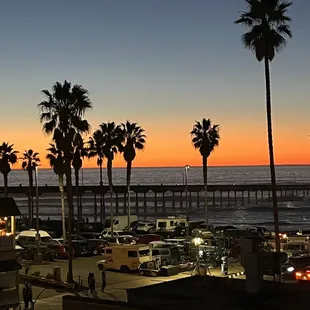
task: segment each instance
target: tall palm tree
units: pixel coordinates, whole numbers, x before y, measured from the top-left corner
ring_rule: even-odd
[[[130,123],[128,120],[126,123],[122,123],[121,126],[123,137],[122,145],[121,150],[123,153],[123,157],[127,164],[126,180],[127,190],[127,201],[128,223],[128,229],[130,229],[130,215],[131,211],[130,206],[130,187],[131,177],[132,163],[136,156],[136,150],[143,150],[145,146],[146,141],[146,137],[144,129],[136,123]]]
[[[103,123],[99,125],[99,129],[101,132],[103,140],[103,152],[104,156],[107,160],[107,172],[108,180],[110,195],[110,207],[111,229],[111,233],[113,236],[113,225],[114,217],[113,212],[114,214],[113,205],[113,188],[112,173],[112,169],[114,157],[121,147],[121,143],[123,139],[122,135],[122,131],[120,126],[115,124],[115,122],[109,122],[107,123]]]
[[[65,203],[64,184],[65,164],[64,155],[63,151],[62,151],[58,149],[57,148],[55,144],[50,144],[50,148],[47,149],[48,153],[46,157],[49,161],[49,163],[55,174],[58,175],[59,188],[61,195],[62,220],[62,225],[63,239],[65,243],[66,241],[66,230],[65,207]]]
[[[77,134],[73,142],[73,156],[72,165],[74,169],[75,177],[76,197],[77,219],[78,224],[77,228],[77,232],[79,235],[80,230],[81,212],[81,200],[79,192],[79,172],[82,167],[83,162],[83,158],[88,155],[87,149],[84,144],[83,137],[79,134]]]
[[[28,224],[32,224],[33,214],[33,173],[36,168],[39,164],[40,162],[39,153],[35,152],[31,149],[27,150],[26,149],[21,158],[23,160],[22,164],[22,168],[28,173],[29,184],[28,201]]]
[[[207,185],[208,179],[207,175],[208,159],[210,155],[215,149],[219,144],[220,137],[219,132],[219,125],[212,125],[211,120],[204,118],[201,123],[197,121],[193,128],[193,129],[190,133],[192,138],[192,142],[195,149],[198,149],[202,157],[203,175],[204,182],[205,200],[205,218],[207,224],[208,222],[208,210],[207,189]]]
[[[72,231],[73,209],[73,203],[72,180],[71,169],[73,157],[73,142],[77,134],[81,134],[89,132],[90,126],[87,120],[83,119],[85,112],[92,107],[88,94],[88,91],[80,85],[76,85],[72,86],[70,82],[64,81],[63,84],[56,82],[51,91],[47,90],[43,90],[42,92],[47,98],[38,105],[41,113],[40,116],[40,120],[43,124],[43,131],[52,136],[57,148],[63,152],[64,158],[66,182],[67,199],[68,205],[68,248],[69,252],[68,267],[68,282],[73,283],[72,258],[72,240],[71,235]]]
[[[240,17],[235,23],[243,25],[251,29],[242,36],[242,41],[245,47],[255,52],[256,57],[259,62],[264,60],[265,70],[266,94],[266,103],[267,121],[268,133],[269,155],[271,177],[273,205],[276,251],[280,253],[279,225],[277,201],[276,182],[274,159],[272,127],[271,100],[270,63],[274,58],[276,53],[280,52],[286,45],[286,37],[291,38],[292,34],[290,28],[291,18],[287,15],[287,11],[293,2],[282,0],[246,0],[248,7],[247,12],[241,12]]]
[[[104,155],[103,150],[103,137],[102,133],[98,128],[93,134],[88,143],[89,144],[88,153],[88,157],[90,158],[97,157],[97,164],[99,168],[100,178],[99,182],[100,186],[100,223],[102,223],[105,212],[103,204],[103,171],[102,171]]]
[[[18,151],[14,151],[14,144],[11,144],[3,142],[0,146],[0,171],[3,175],[4,181],[4,194],[6,198],[8,195],[8,174],[10,173],[11,169],[11,165],[12,165],[16,164],[18,159],[17,157]]]

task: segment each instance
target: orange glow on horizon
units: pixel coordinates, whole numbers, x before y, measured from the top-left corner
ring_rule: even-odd
[[[201,166],[201,157],[198,150],[194,149],[191,143],[189,132],[192,127],[192,122],[181,123],[170,124],[168,130],[166,124],[159,127],[154,125],[144,126],[147,131],[147,142],[144,151],[137,151],[137,156],[132,166],[136,167],[180,167],[187,164],[193,166]],[[266,128],[262,125],[253,124],[244,121],[244,124],[231,124],[227,121],[226,126],[222,126],[220,131],[221,137],[220,145],[211,155],[208,161],[209,166],[233,166],[256,165],[269,165]],[[303,136],[295,136],[293,132],[287,127],[278,125],[274,131],[274,145],[276,164],[282,165],[289,164],[310,164],[310,141],[307,135]],[[39,123],[35,126],[25,126],[22,130],[16,127],[6,132],[3,127],[1,141],[14,143],[15,149],[19,151],[19,158],[25,150],[31,148],[35,151],[40,153],[42,168],[49,168],[49,164],[45,158],[47,149],[49,145],[50,137],[45,136],[42,131]],[[121,155],[117,155],[114,161],[113,167],[124,167],[127,165]],[[83,163],[83,168],[96,168],[96,159],[85,159]],[[16,169],[21,169],[22,159],[11,168]],[[294,146],[290,145],[290,141],[294,141]],[[169,128],[174,128],[171,133]],[[241,130],[238,128],[247,128]]]

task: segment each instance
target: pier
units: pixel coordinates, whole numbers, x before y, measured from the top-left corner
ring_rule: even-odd
[[[186,185],[132,185],[130,193],[131,195],[131,213],[139,215],[150,215],[174,213],[181,213],[188,209],[189,211],[203,209],[204,207],[204,185],[188,185],[186,190]],[[208,187],[208,204],[210,208],[217,207],[256,205],[270,203],[272,198],[271,193],[271,184],[210,184]],[[110,194],[108,186],[103,186],[102,191],[102,210],[100,210],[101,192],[100,186],[79,186],[80,199],[80,203],[82,207],[82,215],[85,217],[90,216],[97,220],[102,219],[105,215],[109,214],[110,202]],[[52,216],[60,214],[60,198],[58,186],[40,186],[39,191],[40,215]],[[297,201],[309,196],[310,190],[310,184],[293,183],[295,184],[277,184],[277,195],[280,202],[287,201]],[[126,202],[127,186],[113,186],[113,208],[116,215],[127,214],[127,206]],[[22,186],[8,187],[8,194],[18,199],[20,208],[24,214],[23,209],[27,207],[27,203],[28,187]],[[35,198],[35,188],[33,188],[33,195]],[[49,211],[53,208],[55,209],[55,213]],[[75,208],[77,200],[74,196]],[[75,188],[73,185],[73,192],[75,195]],[[4,192],[1,187],[0,192]]]

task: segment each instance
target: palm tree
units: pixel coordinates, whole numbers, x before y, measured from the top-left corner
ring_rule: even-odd
[[[251,29],[242,36],[242,41],[245,47],[255,52],[257,60],[260,62],[264,59],[265,71],[266,93],[266,101],[267,121],[268,133],[269,155],[272,188],[273,206],[275,232],[276,252],[280,252],[279,225],[277,201],[276,180],[274,161],[272,126],[271,101],[270,63],[274,58],[276,53],[280,52],[286,45],[286,37],[291,38],[292,34],[290,28],[291,18],[287,15],[287,11],[293,2],[282,0],[246,0],[248,7],[248,12],[241,12],[240,17],[235,23],[243,25]]]
[[[41,113],[40,120],[43,124],[43,131],[47,134],[52,136],[56,146],[56,148],[62,151],[64,156],[64,160],[66,181],[66,185],[68,208],[68,248],[69,252],[68,267],[68,282],[73,283],[72,262],[72,240],[71,235],[72,231],[73,209],[72,177],[71,173],[71,169],[73,157],[73,142],[77,134],[81,134],[89,132],[90,126],[87,120],[83,119],[85,112],[93,106],[89,100],[88,91],[80,85],[76,85],[72,86],[70,82],[64,81],[63,85],[57,81],[52,88],[52,93],[48,90],[43,90],[42,93],[48,98],[38,105]]]
[[[103,151],[103,137],[101,132],[98,128],[93,134],[88,143],[89,144],[88,153],[88,158],[97,157],[97,164],[99,168],[100,176],[100,222],[102,225],[103,217],[105,216],[105,212],[103,204],[103,173],[102,169],[104,156]]]
[[[113,236],[113,223],[114,219],[113,212],[113,191],[112,172],[112,168],[114,157],[121,147],[121,143],[123,139],[121,127],[113,122],[109,122],[107,123],[103,123],[98,127],[102,135],[103,141],[103,152],[104,156],[107,160],[107,172],[108,180],[110,195],[110,207],[111,229],[111,233]]]
[[[121,125],[123,136],[121,151],[123,152],[123,157],[127,164],[126,182],[127,188],[127,201],[128,223],[128,229],[130,229],[130,212],[131,214],[130,205],[130,185],[131,177],[132,163],[136,156],[136,150],[143,150],[146,142],[146,137],[144,129],[140,127],[137,123],[130,123],[128,120],[126,123],[122,123]]]
[[[77,134],[73,142],[73,148],[74,146],[72,165],[74,169],[75,175],[76,198],[77,204],[76,202],[77,208],[77,222],[78,220],[77,233],[79,234],[80,230],[81,212],[81,205],[79,191],[79,171],[82,167],[83,162],[83,158],[88,155],[87,150],[87,148],[85,148],[83,139],[81,135]]]
[[[66,241],[66,227],[65,222],[66,224],[65,213],[65,207],[64,182],[65,166],[64,155],[63,151],[62,151],[58,149],[57,148],[55,144],[50,144],[50,148],[47,149],[48,153],[46,157],[49,161],[49,163],[54,172],[58,177],[59,187],[61,195],[62,219],[62,226],[64,244]]]
[[[18,158],[17,157],[18,151],[14,151],[14,144],[11,144],[3,142],[0,146],[0,171],[3,175],[4,181],[4,194],[6,198],[8,195],[8,174],[10,173],[11,169],[11,165],[13,165],[17,162]]]
[[[36,168],[39,164],[40,162],[39,153],[35,152],[31,149],[27,150],[26,149],[21,158],[23,160],[22,164],[22,168],[28,173],[29,184],[28,203],[28,219],[29,223],[27,224],[32,224],[33,214],[33,173]]]
[[[208,180],[207,176],[208,158],[215,149],[219,144],[220,137],[219,132],[219,125],[212,125],[211,120],[204,118],[201,123],[197,121],[193,128],[193,129],[190,133],[192,137],[192,142],[195,149],[198,149],[202,157],[203,175],[204,182],[205,200],[205,218],[207,224],[208,222],[208,211],[207,188],[207,184]]]

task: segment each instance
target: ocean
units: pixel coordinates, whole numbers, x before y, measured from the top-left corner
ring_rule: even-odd
[[[267,227],[272,229],[273,216],[271,203],[265,202],[259,204],[247,203],[246,200],[244,205],[239,204],[230,206],[224,205],[209,206],[209,220],[216,225],[224,224],[247,225],[258,225]],[[268,166],[246,166],[242,167],[209,167],[208,172],[208,180],[209,184],[239,184],[262,183],[270,183],[270,174]],[[279,203],[279,216],[281,229],[310,229],[310,197],[305,197],[304,200],[284,202]],[[167,185],[183,184],[184,180],[184,168],[133,168],[132,173],[132,185],[158,185],[162,184]],[[276,171],[278,183],[309,183],[310,177],[310,166],[277,166]],[[58,194],[44,194],[39,198],[40,214],[40,218],[60,218],[60,202]],[[80,172],[80,185],[99,185],[99,169],[82,169]],[[26,172],[22,170],[12,170],[9,175],[9,186],[28,186],[28,177]],[[39,172],[38,182],[40,186],[51,185],[58,185],[58,179],[51,169],[40,169]],[[83,215],[93,221],[94,198],[89,194],[85,194],[82,199]],[[203,184],[202,167],[191,167],[188,171],[188,184]],[[125,185],[126,169],[122,168],[113,168],[113,181],[114,185]],[[20,195],[15,195],[14,197],[22,213],[26,214],[27,210],[27,200],[26,196]],[[203,218],[203,203],[199,209],[194,207],[190,212],[190,219],[196,219]],[[104,168],[104,185],[107,185],[107,178],[106,171]],[[3,186],[3,178],[0,178],[0,186]],[[167,210],[169,210],[169,200],[167,200]],[[173,215],[170,208],[168,215]]]

